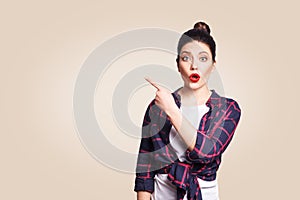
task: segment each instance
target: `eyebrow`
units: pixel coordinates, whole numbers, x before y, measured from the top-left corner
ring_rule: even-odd
[[[185,53],[192,54],[190,51],[182,51],[181,54]],[[204,51],[202,51],[198,53],[200,54],[204,53],[209,55],[208,52]]]

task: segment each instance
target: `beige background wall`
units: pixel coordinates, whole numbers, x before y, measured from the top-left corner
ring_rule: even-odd
[[[218,66],[226,91],[226,95],[234,98],[238,101],[243,111],[242,118],[234,139],[223,158],[223,162],[219,172],[220,194],[221,200],[284,199],[296,199],[299,180],[299,133],[298,129],[299,97],[299,11],[297,1],[287,0],[281,3],[270,1],[198,1],[107,1],[71,1],[67,0],[39,1],[28,0],[26,1],[2,1],[0,8],[1,34],[0,84],[1,90],[0,106],[1,132],[0,199],[13,200],[21,199],[40,200],[65,200],[134,199],[133,184],[134,176],[112,170],[100,164],[84,149],[77,135],[73,115],[72,100],[75,81],[83,62],[96,47],[112,36],[128,30],[145,27],[157,27],[170,29],[182,32],[190,28],[198,20],[209,22],[218,46]],[[148,95],[153,94],[153,90],[142,90]]]

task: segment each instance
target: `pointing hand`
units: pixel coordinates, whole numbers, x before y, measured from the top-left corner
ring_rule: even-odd
[[[150,78],[146,77],[145,76],[145,80],[149,82],[151,85],[157,89],[156,93],[155,100],[156,105],[160,107],[161,111],[162,110],[168,115],[174,111],[174,109],[178,109],[178,108],[170,91],[167,89],[159,85],[151,80]]]

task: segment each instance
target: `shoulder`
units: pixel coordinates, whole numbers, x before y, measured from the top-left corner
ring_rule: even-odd
[[[236,124],[236,126],[239,121],[241,116],[241,109],[238,102],[235,99],[227,97],[224,97],[224,98],[226,101],[226,105],[225,107],[226,111],[227,115],[226,113],[228,119],[235,121]]]
[[[219,95],[217,92],[213,91],[214,92],[213,96],[215,100],[214,99],[215,104],[218,104],[219,109],[220,109],[226,112],[226,113],[230,113],[238,116],[239,117],[241,113],[241,109],[239,103],[234,99],[230,97],[227,97]]]
[[[227,107],[231,107],[231,108],[240,112],[241,110],[239,103],[234,99],[232,98],[226,97],[222,97],[225,98],[226,103]]]
[[[159,115],[161,113],[161,109],[157,106],[155,99],[152,99],[148,105],[147,109],[146,110],[146,114],[153,115]]]

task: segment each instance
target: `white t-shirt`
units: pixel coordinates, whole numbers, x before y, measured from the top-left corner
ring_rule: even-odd
[[[151,196],[151,200],[176,200],[177,194],[177,190],[176,186],[171,183],[167,178],[168,174],[156,174],[155,177],[154,191]],[[208,112],[209,108],[205,104],[195,106],[187,106],[181,105],[180,110],[185,118],[190,121],[191,124],[198,130],[199,123],[204,114]],[[219,200],[218,193],[218,188],[217,179],[213,181],[207,181],[197,178],[200,186],[203,200]],[[181,162],[186,161],[185,153],[186,151],[186,147],[183,142],[181,138],[178,134],[175,128],[172,126],[169,137],[171,146],[175,149],[175,152]],[[184,200],[187,198],[185,195]],[[194,133],[197,134],[197,132]]]
[[[196,106],[185,106],[181,105],[180,110],[182,114],[193,126],[196,130],[198,130],[199,125],[200,121],[204,114],[208,112],[209,108],[204,104]],[[172,126],[169,137],[171,146],[174,148],[177,155],[180,161],[186,161],[185,154],[187,148],[181,138],[178,134],[175,128]],[[198,133],[195,131],[195,135]]]

